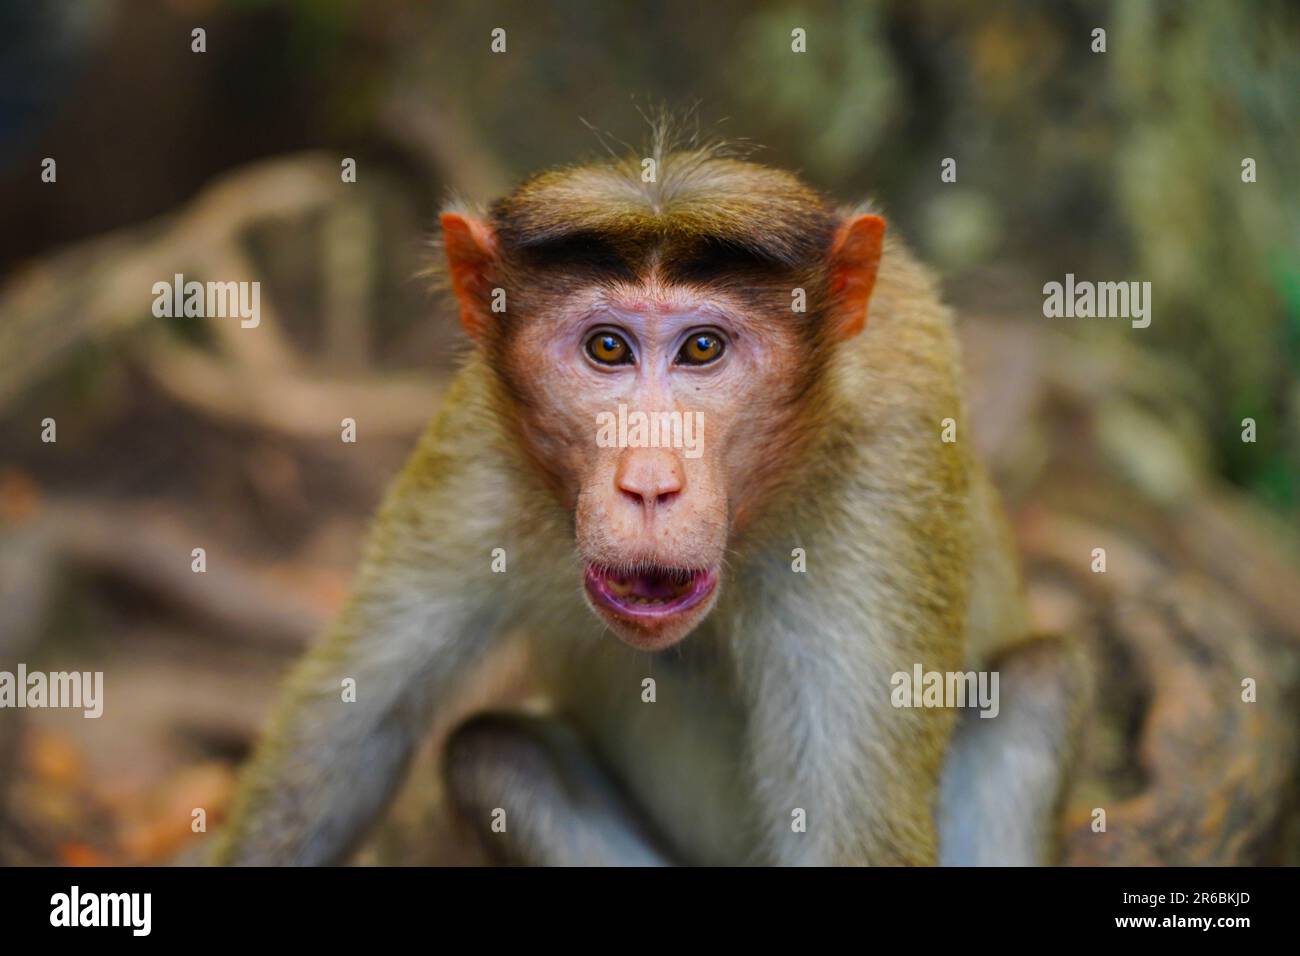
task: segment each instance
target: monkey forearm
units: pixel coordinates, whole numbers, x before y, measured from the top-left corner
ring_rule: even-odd
[[[461,727],[449,740],[445,768],[451,795],[464,819],[482,835],[485,848],[501,861],[530,865],[598,865],[667,866],[671,860],[647,832],[637,811],[591,754],[580,735],[558,718],[499,714],[482,716]]]
[[[333,704],[323,698],[290,700],[282,710],[276,728],[259,751],[247,774],[231,823],[222,837],[213,861],[222,864],[263,865],[315,865],[341,862],[388,800],[417,734],[412,719],[399,708],[389,711],[355,712],[348,716],[332,713]]]
[[[390,798],[438,703],[448,698],[494,641],[507,608],[488,566],[487,546],[505,539],[499,527],[504,507],[475,469],[492,467],[486,456],[455,456],[449,448],[462,421],[457,417],[441,420],[425,439],[390,496],[373,531],[367,558],[348,604],[327,637],[297,668],[242,784],[231,822],[214,855],[220,863],[313,864],[336,862],[345,857]],[[460,417],[473,404],[460,405]]]
[[[353,612],[345,615],[328,639],[300,665],[245,778],[232,821],[218,848],[216,862],[236,864],[323,864],[341,861],[387,803],[401,776],[411,752],[422,736],[436,700],[445,696],[473,658],[473,645],[482,647],[491,631],[455,605],[445,604],[404,616]],[[484,634],[478,642],[467,635]]]

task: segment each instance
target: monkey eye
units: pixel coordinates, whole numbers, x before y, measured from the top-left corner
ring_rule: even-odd
[[[632,351],[628,343],[621,335],[609,330],[599,330],[587,338],[585,345],[586,353],[599,364],[612,366],[629,364],[633,362]]]
[[[722,338],[717,334],[710,332],[696,332],[691,334],[678,353],[677,360],[678,364],[699,366],[710,364],[718,359],[723,353],[725,349]]]

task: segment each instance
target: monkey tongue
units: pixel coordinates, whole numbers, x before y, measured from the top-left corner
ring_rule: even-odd
[[[661,613],[672,613],[694,605],[711,591],[715,579],[712,572],[679,570],[670,568],[656,569],[630,574],[622,574],[598,567],[589,567],[586,576],[587,590],[597,603],[623,614],[641,615],[648,612]]]
[[[646,574],[637,574],[628,578],[617,577],[611,585],[611,589],[622,596],[630,595],[640,599],[663,602],[679,597],[690,589],[693,576],[677,576],[653,572]],[[626,592],[620,592],[620,585],[627,588]]]

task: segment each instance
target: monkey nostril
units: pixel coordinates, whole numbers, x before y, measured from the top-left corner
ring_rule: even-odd
[[[619,493],[638,506],[645,509],[670,504],[685,488],[685,476],[679,462],[669,454],[656,450],[631,450],[622,460],[615,475],[615,485]]]
[[[659,507],[669,505],[679,497],[681,492],[680,486],[663,486],[653,489],[642,489],[624,484],[620,484],[617,489],[623,497],[631,503],[640,508],[644,508],[651,505]]]

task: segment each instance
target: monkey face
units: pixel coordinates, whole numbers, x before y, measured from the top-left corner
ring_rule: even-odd
[[[701,155],[681,162],[653,189],[621,166],[542,177],[492,207],[491,223],[450,211],[441,216],[450,283],[460,305],[462,325],[492,362],[530,462],[572,514],[587,603],[618,637],[637,648],[658,650],[680,641],[709,614],[723,585],[722,562],[733,538],[760,515],[778,509],[776,490],[790,491],[824,413],[821,386],[831,346],[861,331],[880,256],[884,222],[873,214],[838,220],[819,198],[790,175]],[[812,305],[792,305],[809,288]]]
[[[712,609],[721,586],[723,558],[736,523],[751,511],[762,478],[781,456],[783,417],[777,397],[787,389],[784,367],[797,346],[792,332],[746,314],[743,306],[720,295],[705,296],[686,287],[636,283],[579,292],[553,314],[529,317],[508,349],[514,387],[523,393],[520,419],[525,442],[573,510],[577,552],[583,564],[583,590],[589,606],[620,639],[640,649],[661,650],[684,638]]]

